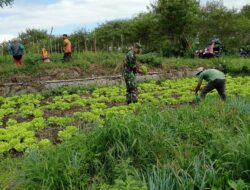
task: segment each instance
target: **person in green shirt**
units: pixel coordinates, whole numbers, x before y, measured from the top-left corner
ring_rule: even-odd
[[[141,45],[138,43],[136,43],[131,51],[128,52],[124,60],[123,72],[123,76],[125,80],[127,92],[126,95],[127,104],[134,103],[136,103],[138,100],[138,93],[136,75],[137,73],[141,73],[141,72],[136,63],[136,55],[140,53],[141,49]]]
[[[226,99],[226,94],[225,90],[226,82],[226,77],[224,73],[216,69],[210,69],[204,70],[204,68],[203,67],[199,67],[196,72],[196,76],[198,76],[199,80],[197,85],[195,91],[196,96],[198,96],[198,93],[201,89],[201,87],[203,80],[207,81],[208,83],[202,90],[200,95],[202,99],[204,99],[208,93],[215,89],[216,89],[222,100],[225,101]]]

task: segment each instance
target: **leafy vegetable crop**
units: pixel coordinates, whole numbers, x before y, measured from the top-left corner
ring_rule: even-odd
[[[132,114],[145,103],[150,102],[155,105],[162,104],[176,105],[189,103],[195,101],[194,90],[197,78],[186,78],[182,79],[159,81],[149,81],[144,83],[140,83],[138,88],[139,94],[139,102],[135,104],[125,105],[125,97],[126,91],[124,86],[110,86],[97,88],[91,91],[81,90],[74,94],[70,94],[65,90],[62,95],[46,98],[39,94],[28,94],[9,97],[0,97],[0,153],[5,153],[14,150],[19,152],[28,151],[35,148],[49,144],[57,137],[56,141],[63,141],[68,139],[78,132],[79,123],[88,125],[92,123],[97,124],[102,127],[105,122],[106,116],[115,115],[119,115],[123,116]],[[227,95],[245,97],[250,95],[250,77],[235,77],[227,76]],[[57,134],[52,137],[39,134],[47,134],[52,127]],[[217,95],[215,91],[210,95]]]

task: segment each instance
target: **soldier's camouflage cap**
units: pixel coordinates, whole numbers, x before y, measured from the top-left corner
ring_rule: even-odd
[[[139,43],[135,43],[134,46],[134,48],[140,48],[138,49],[142,48],[141,44]]]

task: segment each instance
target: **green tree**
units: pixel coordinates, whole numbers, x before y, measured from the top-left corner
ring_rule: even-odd
[[[107,22],[98,27],[94,32],[96,35],[98,48],[102,49],[107,50],[110,48],[114,48],[121,47],[123,43],[127,44],[127,37],[131,35],[131,26],[129,26],[129,22],[126,20],[115,20],[113,21]]]
[[[0,0],[0,7],[3,8],[4,6],[8,6],[12,4],[14,1],[15,0]]]
[[[118,20],[107,22],[98,27],[94,32],[97,38],[97,44],[99,49],[106,50],[110,48],[115,49],[118,47],[123,48],[124,50],[132,46],[134,42],[139,42],[143,44],[143,49],[154,50],[158,50],[158,43],[160,42],[160,38],[158,34],[157,22],[156,22],[154,14],[150,12],[146,13],[142,13],[136,16],[135,18],[127,20]]]
[[[26,43],[31,42],[35,42],[46,39],[49,36],[46,30],[34,29],[26,29],[26,31],[19,34],[19,39],[20,37],[22,41]]]
[[[49,49],[51,40],[50,36],[47,32],[46,30],[34,29],[26,29],[26,31],[19,34],[19,38],[21,39],[22,43],[24,43],[26,51],[29,52],[35,53],[36,52],[38,53],[42,47],[47,47],[45,48]]]
[[[241,14],[247,18],[250,19],[250,4],[248,5],[243,6],[243,8],[241,10]]]
[[[73,47],[74,51],[79,52],[80,50],[80,52],[85,50],[89,50],[90,48],[93,44],[92,37],[91,39],[91,34],[84,29],[80,29],[74,32],[74,33],[69,36],[71,37],[69,37]]]
[[[171,51],[168,54],[182,55],[189,47],[189,39],[192,39],[196,34],[197,22],[199,17],[199,3],[195,0],[185,0],[181,1],[177,0],[157,0],[152,6],[152,11],[156,14],[156,18],[158,22],[159,31],[161,36],[165,36],[165,40],[169,47],[167,51]]]
[[[200,24],[198,29],[199,35],[200,44],[200,48],[206,47],[210,41],[214,38],[220,38],[224,43],[226,50],[231,53],[236,52],[241,45],[245,43],[246,39],[249,35],[250,25],[250,21],[244,17],[235,10],[230,10],[224,6],[222,1],[213,1],[206,4],[206,6],[202,8],[202,15],[200,18]]]
[[[131,29],[131,33],[129,37],[130,37],[130,42],[141,42],[143,45],[144,52],[147,51],[156,51],[160,49],[161,39],[160,41],[161,37],[162,36],[158,35],[158,28],[154,13],[148,12],[150,13],[146,13],[140,14],[132,20],[129,21],[129,25]]]

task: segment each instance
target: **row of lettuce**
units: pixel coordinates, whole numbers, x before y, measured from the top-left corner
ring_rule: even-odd
[[[229,97],[226,103],[213,96],[208,98],[197,106],[183,105],[177,108],[163,104],[157,105],[150,103],[145,103],[133,113],[122,115],[107,115],[102,128],[97,123],[90,129],[84,129],[78,134],[63,142],[56,145],[48,145],[17,157],[0,156],[0,189],[31,190],[38,189],[49,190],[53,189],[84,190],[88,189],[95,190],[177,190],[209,189],[214,190],[231,189],[246,190],[250,188],[249,178],[250,174],[250,102],[249,97]]]
[[[139,84],[139,102],[135,104],[125,105],[125,97],[126,91],[124,86],[111,86],[95,88],[90,90],[77,90],[73,93],[64,90],[60,95],[50,97],[46,97],[40,94],[32,94],[18,95],[10,97],[0,97],[0,153],[5,153],[13,151],[21,152],[48,146],[52,143],[58,143],[69,139],[76,134],[83,128],[93,125],[100,127],[104,125],[107,117],[114,115],[124,116],[135,113],[139,109],[146,103],[149,102],[154,105],[165,104],[175,105],[193,102],[195,98],[193,90],[196,84],[196,78],[187,78],[183,79],[159,81],[150,81]],[[235,77],[227,76],[227,92],[228,96],[245,97],[249,96],[250,92],[250,77]],[[53,136],[45,133],[51,128],[55,128],[57,133]],[[212,95],[216,94],[215,90]]]

